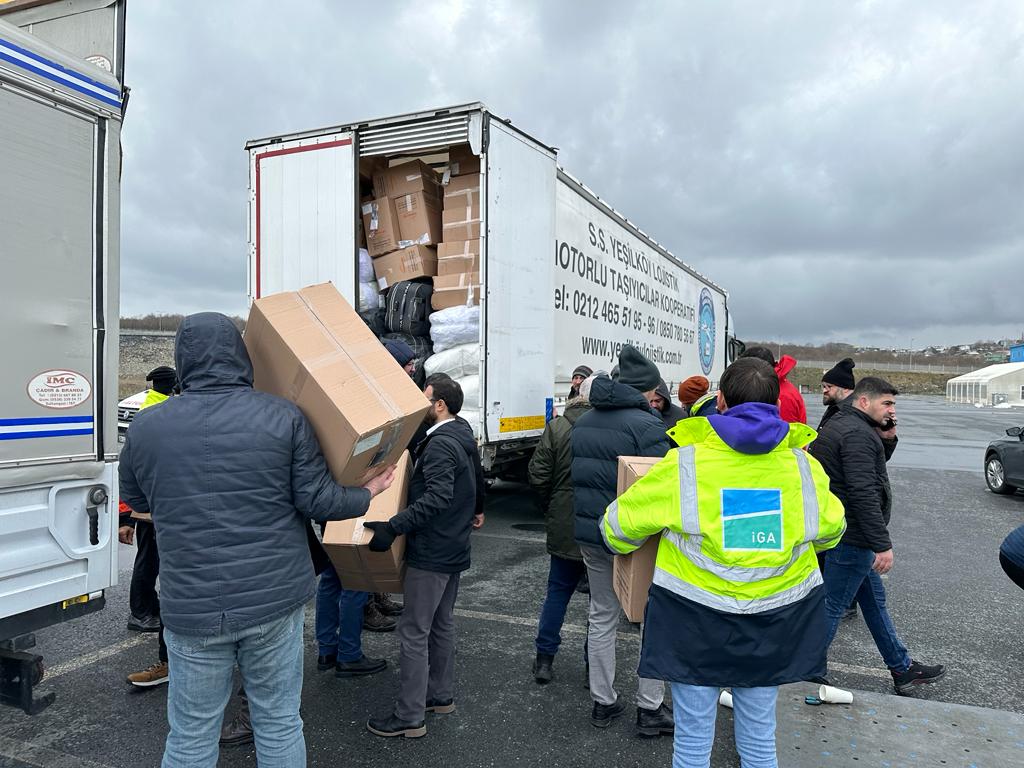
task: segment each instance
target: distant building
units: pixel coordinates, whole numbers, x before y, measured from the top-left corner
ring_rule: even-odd
[[[1021,343],[1010,346],[1010,351],[1009,362],[1013,363],[1024,362],[1024,343]]]
[[[1015,405],[1024,405],[1024,358],[1019,362],[999,363],[950,379],[946,385],[946,398],[949,402],[974,404],[992,406],[1004,404]],[[1024,345],[1020,345],[1023,353]]]

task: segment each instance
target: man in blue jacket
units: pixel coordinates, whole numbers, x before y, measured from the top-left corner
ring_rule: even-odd
[[[169,729],[162,766],[216,766],[223,711],[231,693],[233,669],[237,662],[249,700],[258,762],[269,765],[305,765],[305,747],[299,710],[303,672],[303,607],[316,591],[307,535],[309,519],[338,520],[364,515],[372,496],[391,486],[393,466],[361,488],[342,488],[332,480],[311,425],[293,403],[252,389],[253,367],[240,334],[228,317],[217,313],[201,313],[184,318],[175,340],[175,360],[183,393],[158,407],[140,411],[129,428],[120,459],[120,493],[134,511],[152,514],[161,558],[161,613],[170,660],[168,715]]]
[[[649,400],[662,380],[657,367],[632,346],[625,345],[619,355],[618,379],[598,378],[593,381],[590,391],[591,410],[579,417],[571,433],[573,502],[576,540],[579,544],[589,578],[590,598],[588,630],[589,683],[593,705],[590,722],[596,727],[606,727],[626,709],[614,688],[616,660],[615,640],[621,609],[613,587],[613,557],[604,544],[599,528],[599,519],[617,494],[618,460],[620,456],[664,457],[670,447],[663,420],[650,408]],[[654,737],[673,731],[673,720],[664,704],[664,682],[640,678],[637,695],[637,730],[640,735]]]

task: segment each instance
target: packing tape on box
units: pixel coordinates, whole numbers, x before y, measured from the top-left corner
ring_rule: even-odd
[[[441,182],[442,186],[447,186],[450,182],[452,176],[450,168],[446,168],[442,175],[442,179]]]
[[[413,211],[413,198],[412,194],[406,194],[404,202],[406,211]]]
[[[445,194],[445,200],[456,200],[460,197],[468,198],[465,203],[467,207],[471,206],[472,196],[475,194],[479,195],[480,189],[479,187],[474,187],[452,192],[446,191]],[[458,207],[457,204],[452,207]]]
[[[363,367],[358,360],[344,351],[346,344],[336,337],[330,328],[326,326],[313,310],[304,296],[300,292],[291,295],[298,296],[300,305],[313,320],[322,333],[337,345],[338,349],[318,360],[318,363],[329,358],[333,359],[340,356],[346,358],[376,393],[381,403],[390,413],[389,421],[396,418],[401,419],[404,415],[401,409],[386,390],[382,389]],[[308,363],[306,367],[310,367]]]

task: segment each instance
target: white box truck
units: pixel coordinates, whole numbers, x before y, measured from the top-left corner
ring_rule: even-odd
[[[532,137],[477,103],[250,140],[245,146],[249,154],[249,299],[330,280],[354,306],[357,302],[360,240],[360,208],[374,172],[417,158],[449,175],[456,171],[451,156],[480,158],[480,254],[479,411],[472,412],[486,470],[497,476],[525,459],[568,388],[573,369],[580,363],[608,371],[615,365],[621,346],[630,342],[657,363],[670,388],[691,375],[704,374],[715,385],[732,353],[727,292],[677,258],[557,164],[557,150]]]
[[[124,97],[121,81],[123,46],[123,4],[119,2],[15,2],[0,5],[0,210],[2,278],[0,282],[0,325],[3,329],[3,365],[0,369],[0,702],[35,714],[53,701],[53,693],[37,699],[32,691],[43,675],[42,657],[32,652],[35,630],[96,611],[104,606],[104,590],[117,583],[117,444],[120,134]]]

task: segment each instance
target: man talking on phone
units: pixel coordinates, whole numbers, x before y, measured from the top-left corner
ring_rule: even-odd
[[[881,378],[865,377],[858,382],[852,394],[840,404],[838,413],[825,424],[809,451],[823,466],[830,479],[830,490],[841,500],[846,511],[847,529],[839,545],[828,552],[823,576],[826,590],[825,607],[827,624],[826,645],[832,642],[843,614],[855,597],[878,649],[891,673],[897,693],[902,693],[916,685],[934,682],[945,674],[943,665],[929,665],[913,660],[896,632],[886,607],[886,592],[881,576],[889,572],[894,564],[893,546],[888,531],[892,502],[892,494],[886,467],[887,453],[882,440],[895,436],[896,388]]]

